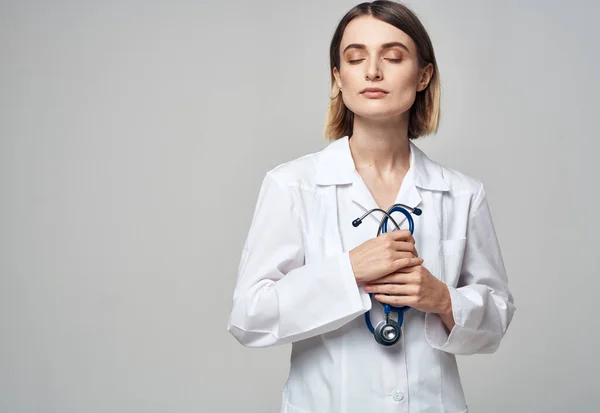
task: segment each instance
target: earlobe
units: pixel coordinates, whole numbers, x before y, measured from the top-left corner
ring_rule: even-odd
[[[433,65],[432,67],[431,63],[425,67],[421,73],[420,81],[419,82],[418,91],[421,91],[425,89],[428,85],[432,77]]]
[[[341,82],[339,77],[339,73],[337,67],[334,67],[333,71],[333,75],[337,86],[341,91],[342,87]]]
[[[432,77],[433,73],[433,67],[431,63],[429,63],[425,69],[424,69],[422,77],[422,82],[426,84],[427,85],[430,81]]]

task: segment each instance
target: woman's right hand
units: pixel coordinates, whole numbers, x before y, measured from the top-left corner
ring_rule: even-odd
[[[415,247],[415,241],[409,230],[396,230],[390,232],[384,233],[372,239],[370,239],[351,250],[349,254],[352,266],[357,282],[368,282],[377,279],[404,268],[419,265],[423,263],[423,259],[418,258],[418,253]]]

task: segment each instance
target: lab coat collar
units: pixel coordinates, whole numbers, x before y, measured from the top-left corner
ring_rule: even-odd
[[[324,149],[320,152],[317,165],[316,178],[317,185],[329,185],[350,184],[355,182],[356,171],[349,145],[349,137],[345,136],[331,143]],[[419,148],[411,141],[409,142],[411,152],[410,157],[410,169],[413,174],[414,185],[427,190],[446,191],[451,189],[443,174],[441,166],[433,161]]]

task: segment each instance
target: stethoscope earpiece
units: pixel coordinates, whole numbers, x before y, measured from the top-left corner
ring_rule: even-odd
[[[384,308],[385,320],[379,322],[375,328],[374,328],[370,319],[370,311],[365,312],[365,321],[369,329],[378,343],[384,346],[389,346],[393,345],[399,341],[402,335],[403,314],[411,307],[406,306],[400,307],[395,307],[388,304],[382,304]],[[377,208],[369,211],[359,218],[355,219],[352,223],[353,227],[358,227],[366,216],[375,211],[380,211],[385,214],[381,221],[378,229],[377,236],[383,233],[387,232],[387,223],[388,219],[393,223],[397,230],[401,230],[396,221],[391,217],[391,213],[398,211],[405,215],[409,224],[409,230],[413,235],[414,231],[414,221],[409,212],[406,208],[410,209],[414,214],[418,216],[422,214],[422,210],[418,208],[412,208],[402,204],[395,204],[387,211]],[[398,314],[398,322],[390,318],[391,311]],[[373,294],[370,294],[371,299]]]

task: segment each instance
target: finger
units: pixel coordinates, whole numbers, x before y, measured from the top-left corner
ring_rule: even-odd
[[[397,251],[392,254],[392,257],[397,260],[399,259],[406,258],[415,258],[415,256],[412,252],[402,251]]]
[[[408,274],[414,272],[416,267],[418,266],[410,266],[412,267],[401,268],[390,274]]]
[[[410,267],[407,269],[402,269],[406,272],[402,273],[401,270],[371,281],[364,285],[385,284],[389,283],[400,284],[416,284],[418,280],[418,274],[414,273],[414,267]],[[408,271],[413,271],[409,273]]]
[[[404,268],[415,266],[422,264],[425,261],[421,258],[414,257],[412,258],[401,258],[394,261],[394,271],[398,271],[399,269]]]
[[[402,241],[413,242],[414,244],[414,239],[410,231],[406,229],[402,229],[400,230],[395,230],[387,233],[389,237],[395,241]]]
[[[415,244],[411,242],[403,241],[394,241],[393,248],[397,251],[405,251],[413,253],[413,255],[418,256],[418,253]]]
[[[418,291],[418,287],[414,285],[406,284],[399,284],[390,283],[386,284],[365,285],[364,290],[369,293],[383,294],[396,295],[415,295]]]
[[[393,240],[398,241],[403,241],[413,243],[415,242],[415,240],[412,233],[407,229],[403,229],[399,230],[395,230],[391,232],[390,233]]]
[[[375,294],[373,297],[379,302],[388,304],[399,307],[402,306],[409,306],[413,305],[416,301],[415,296],[397,295],[393,295]]]

